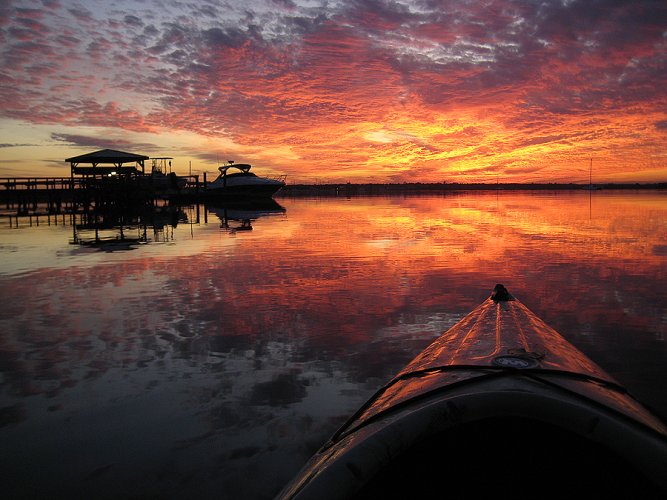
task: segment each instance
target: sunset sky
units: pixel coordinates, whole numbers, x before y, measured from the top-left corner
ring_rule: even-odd
[[[320,0],[2,0],[0,7],[0,176],[69,176],[67,158],[106,147],[151,156],[172,156],[177,173],[212,171],[227,159],[254,164],[259,175],[286,174],[288,183],[347,182],[515,182],[588,182],[591,157],[594,182],[667,181],[667,3],[663,0],[458,1]]]

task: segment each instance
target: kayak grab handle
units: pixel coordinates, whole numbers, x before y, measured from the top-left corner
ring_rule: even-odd
[[[496,284],[491,295],[491,299],[495,302],[508,301],[515,300],[513,296],[509,292],[505,286],[501,284]]]

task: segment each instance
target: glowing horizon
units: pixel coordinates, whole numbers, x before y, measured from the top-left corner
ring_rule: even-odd
[[[667,180],[667,78],[664,62],[667,51],[667,6],[654,2],[550,2],[537,5],[517,0],[496,0],[486,3],[363,0],[328,2],[316,0],[247,0],[237,7],[229,2],[193,3],[119,0],[111,4],[101,0],[86,1],[85,7],[72,0],[6,0],[0,8],[0,176],[68,176],[65,158],[107,147],[152,156],[172,156],[176,173],[215,171],[218,164],[230,159],[255,165],[259,174],[286,174],[289,182],[588,182],[590,158],[594,167],[594,182],[657,182]]]

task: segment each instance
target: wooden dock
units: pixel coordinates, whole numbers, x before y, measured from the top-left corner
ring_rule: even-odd
[[[40,204],[46,204],[48,212],[52,214],[72,210],[73,192],[80,189],[82,179],[46,177],[28,177],[16,178],[0,178],[0,207],[4,208],[4,213],[10,212],[19,215],[36,213]]]
[[[73,212],[114,207],[155,204],[159,200],[197,200],[203,189],[198,176],[188,177],[188,183],[183,190],[169,189],[159,189],[152,185],[150,176],[145,176],[138,179],[121,176],[100,178],[78,177],[10,177],[0,178],[0,208],[18,215],[36,214],[38,207],[46,205],[46,211],[51,214],[62,212]]]

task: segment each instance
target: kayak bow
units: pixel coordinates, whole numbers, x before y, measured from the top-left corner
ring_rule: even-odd
[[[306,464],[299,474],[278,496],[283,499],[402,498],[432,495],[471,498],[494,496],[521,498],[577,496],[651,498],[664,498],[667,491],[667,427],[660,419],[630,396],[619,383],[530,311],[501,285],[497,285],[492,296],[431,344],[362,406]]]

